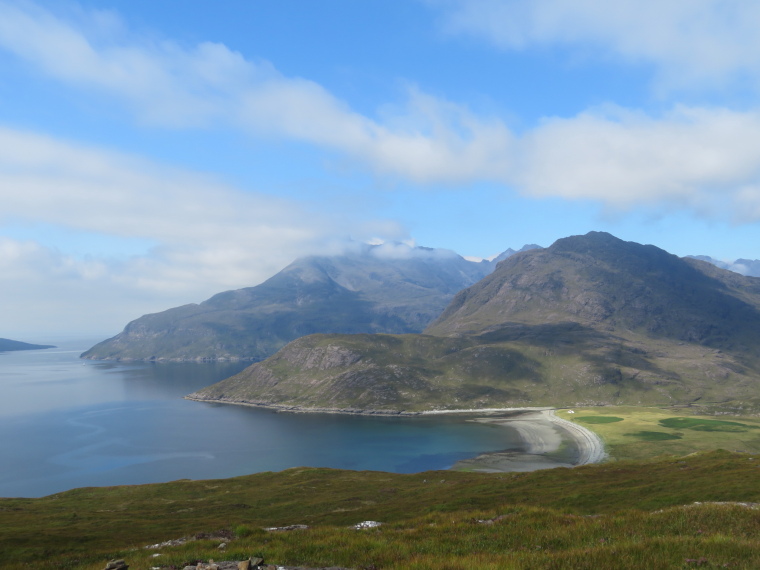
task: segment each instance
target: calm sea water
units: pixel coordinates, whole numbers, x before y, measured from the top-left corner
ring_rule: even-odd
[[[485,452],[520,447],[519,437],[508,428],[464,422],[462,418],[442,417],[408,418],[379,418],[325,414],[288,414],[253,408],[186,401],[182,396],[234,374],[246,365],[229,363],[189,364],[123,364],[79,360],[78,355],[94,343],[61,343],[58,349],[0,353],[0,497],[38,497],[77,487],[148,483],[183,479],[221,478],[265,471],[276,471],[299,466],[308,466],[407,473],[448,468],[457,461]]]

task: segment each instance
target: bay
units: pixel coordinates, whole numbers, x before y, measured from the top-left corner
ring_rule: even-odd
[[[328,414],[290,414],[255,408],[195,402],[181,399],[185,395],[244,369],[247,363],[125,363],[82,361],[78,355],[95,342],[68,343],[49,350],[0,353],[0,459],[0,497],[39,497],[77,487],[151,483],[175,480],[220,478],[304,466],[408,473],[449,468],[459,460],[492,451],[522,448],[517,433],[507,427],[467,422],[460,417],[393,418]]]

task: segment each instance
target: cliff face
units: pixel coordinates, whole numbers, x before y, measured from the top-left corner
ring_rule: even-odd
[[[558,240],[550,248],[519,253],[501,262],[490,276],[457,294],[445,311],[422,335],[315,335],[297,340],[272,357],[223,382],[192,395],[199,399],[313,407],[406,410],[588,404],[668,404],[700,401],[725,402],[753,398],[760,386],[760,365],[755,348],[760,340],[760,279],[744,277],[696,260],[683,260],[655,247],[620,241],[609,234],[594,233]]]
[[[470,262],[450,251],[399,246],[391,250],[368,246],[359,252],[333,257],[309,257],[298,260],[259,286],[221,293],[198,305],[189,305],[142,317],[128,324],[122,333],[95,346],[81,356],[89,359],[152,360],[243,359],[260,360],[269,356],[294,339],[314,333],[401,333],[420,332],[443,310],[454,294],[478,281],[493,269],[494,264]]]

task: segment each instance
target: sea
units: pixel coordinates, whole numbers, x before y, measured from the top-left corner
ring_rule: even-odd
[[[51,349],[0,353],[0,497],[40,497],[79,487],[154,483],[183,479],[217,479],[302,466],[409,473],[450,468],[457,461],[489,452],[521,448],[520,436],[508,427],[469,422],[462,416],[388,417],[282,413],[258,408],[197,402],[183,399],[185,395],[237,373],[249,363],[123,363],[82,360],[78,356],[97,341],[67,341]]]

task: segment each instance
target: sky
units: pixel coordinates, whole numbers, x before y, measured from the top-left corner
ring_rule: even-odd
[[[760,4],[753,0],[245,0],[0,0],[0,337],[39,342],[78,336],[109,338],[140,315],[203,300],[217,292],[259,284],[303,254],[339,254],[348,243],[377,240],[406,242],[483,258],[532,242],[546,247],[557,239],[598,229],[631,241],[654,244],[678,255],[708,255],[725,261],[760,258]]]

